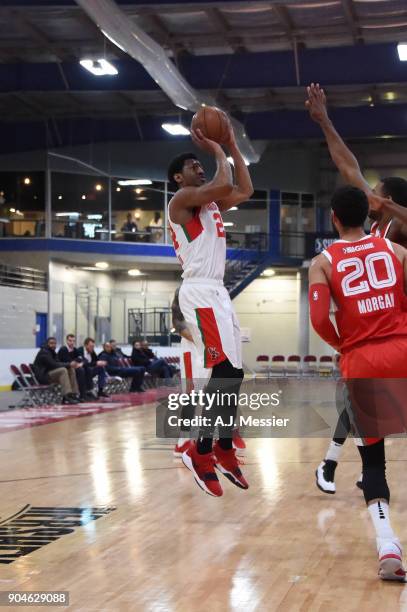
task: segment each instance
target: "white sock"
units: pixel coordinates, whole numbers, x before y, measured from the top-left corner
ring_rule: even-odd
[[[372,520],[376,533],[377,548],[378,546],[378,550],[385,540],[396,540],[398,541],[391,526],[389,515],[389,506],[386,501],[380,500],[368,505],[368,510]]]
[[[332,440],[328,448],[325,458],[325,460],[331,460],[337,462],[338,462],[342,451],[343,445],[337,443]]]

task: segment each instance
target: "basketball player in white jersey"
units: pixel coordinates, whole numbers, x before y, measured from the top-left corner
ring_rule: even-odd
[[[312,119],[320,125],[325,137],[331,157],[345,182],[362,190],[368,198],[369,204],[369,217],[373,222],[371,226],[371,234],[377,237],[386,238],[402,246],[407,248],[407,181],[399,177],[391,177],[383,178],[372,190],[363,175],[357,160],[336,130],[328,114],[325,94],[318,84],[312,84],[307,89],[308,97],[306,104]],[[316,471],[316,484],[321,491],[331,494],[336,493],[336,486],[334,480],[336,467],[340,457],[344,443],[350,430],[350,424],[346,413],[342,413],[339,418],[334,435],[324,459],[319,465]],[[356,484],[361,488],[362,484],[360,478]]]
[[[175,330],[181,337],[181,357],[180,361],[182,390],[183,392],[190,393],[193,389],[197,390],[203,388],[206,384],[211,374],[211,370],[207,368],[203,367],[199,354],[179,305],[179,287],[175,292],[173,301],[171,306],[172,316],[172,325]],[[181,426],[181,434],[173,452],[175,457],[182,457],[183,452],[189,449],[193,442],[190,437],[190,426],[183,423]],[[234,429],[233,434],[233,447],[238,451],[245,449],[246,445],[243,439],[240,437],[238,429]],[[186,420],[194,417],[196,412],[193,405],[183,406],[181,418]]]
[[[231,168],[225,153],[220,145],[204,137],[200,130],[191,133],[193,142],[201,149],[214,156],[216,163],[216,172],[212,180],[207,182],[202,165],[193,153],[183,154],[172,161],[168,170],[169,187],[176,191],[169,204],[168,218],[175,251],[183,269],[183,281],[179,294],[179,305],[198,352],[201,366],[211,369],[211,376],[205,391],[214,402],[210,411],[204,411],[209,426],[201,432],[197,443],[183,453],[183,463],[191,470],[198,485],[210,495],[221,496],[223,492],[215,471],[215,467],[237,486],[247,490],[248,484],[241,472],[232,441],[232,435],[239,391],[243,378],[240,331],[239,324],[228,293],[223,284],[226,255],[226,237],[221,212],[248,200],[254,191],[249,173],[235,140],[233,130],[230,124],[228,141],[225,145],[234,161],[235,179],[233,183]],[[222,423],[218,422],[219,440],[213,445],[214,417],[222,415]],[[223,402],[218,400],[224,392],[230,398]]]

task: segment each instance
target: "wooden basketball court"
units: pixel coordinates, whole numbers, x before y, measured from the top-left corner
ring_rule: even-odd
[[[404,584],[384,583],[378,579],[374,536],[361,493],[354,485],[361,468],[353,441],[348,441],[337,474],[337,495],[330,496],[319,493],[314,482],[314,471],[326,449],[327,439],[248,439],[244,470],[251,487],[243,492],[224,479],[224,497],[214,499],[200,491],[181,461],[172,457],[172,443],[155,439],[155,405],[148,404],[1,433],[0,448],[2,463],[1,494],[1,591],[70,591],[70,609],[78,611],[246,611],[335,611],[368,611],[385,606],[385,610],[407,610],[407,588]],[[392,491],[392,521],[403,542],[407,541],[405,525],[407,448],[404,440],[387,441],[389,483]]]

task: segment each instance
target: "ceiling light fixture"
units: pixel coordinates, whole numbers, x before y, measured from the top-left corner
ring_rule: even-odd
[[[407,43],[400,43],[397,45],[397,49],[400,61],[407,61]]]
[[[80,65],[96,76],[112,76],[118,74],[118,70],[109,62],[105,58],[96,59],[84,59],[80,60]]]
[[[188,136],[191,132],[185,127],[181,124],[165,123],[163,123],[161,127],[168,133],[173,136]]]
[[[109,263],[105,262],[96,262],[95,265],[96,268],[101,269],[105,269],[109,268]]]
[[[25,177],[23,181],[24,184],[26,185],[30,185],[31,183],[31,179],[29,177]]]
[[[140,270],[138,269],[129,269],[128,271],[128,275],[132,277],[140,276],[141,274]]]
[[[275,275],[275,270],[272,269],[272,268],[268,268],[263,271],[262,276],[267,277],[271,277]]]
[[[119,179],[118,184],[122,186],[127,186],[146,185],[152,185],[152,181],[149,179],[131,179],[129,180],[120,180]]]
[[[101,191],[103,188],[101,184],[96,184],[95,187],[96,191]]]

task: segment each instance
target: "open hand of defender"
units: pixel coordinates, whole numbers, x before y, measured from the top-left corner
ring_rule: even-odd
[[[318,123],[322,123],[328,119],[327,109],[326,102],[326,97],[323,89],[317,84],[311,83],[311,85],[307,88],[308,100],[306,100],[305,105],[309,111],[311,117],[314,121]]]
[[[196,146],[214,156],[220,152],[223,152],[221,146],[217,143],[205,137],[200,129],[191,130],[191,137],[193,141]]]

